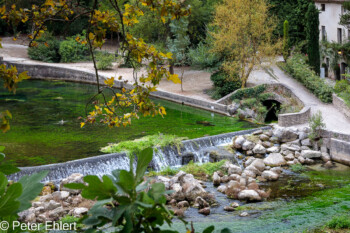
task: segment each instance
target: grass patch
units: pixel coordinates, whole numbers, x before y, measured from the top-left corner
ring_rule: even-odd
[[[167,167],[160,171],[151,171],[146,175],[151,177],[154,176],[160,176],[158,175],[167,176],[171,176],[175,175],[181,170],[189,174],[191,174],[197,179],[206,180],[207,178],[207,174],[210,178],[213,174],[213,173],[220,170],[224,172],[221,168],[221,167],[226,161],[227,160],[223,160],[218,162],[212,163],[205,163],[203,164],[195,163],[192,161],[180,168],[175,168]]]
[[[306,167],[301,164],[294,164],[290,166],[290,170],[294,172],[299,173],[306,171]]]
[[[182,146],[182,141],[188,138],[184,137],[178,137],[174,135],[168,135],[158,134],[156,135],[151,135],[147,136],[137,139],[129,141],[124,141],[116,144],[112,144],[108,146],[101,149],[101,151],[105,153],[128,152],[129,154],[133,154],[143,150],[149,147],[159,147],[163,148],[163,147],[171,145],[176,146],[178,150],[180,150]]]
[[[337,216],[332,218],[326,225],[328,228],[333,229],[350,229],[350,216],[348,215],[344,215],[346,216]]]
[[[151,177],[156,176],[160,176],[158,175],[165,176],[173,176],[177,174],[179,170],[179,169],[168,167],[167,167],[162,170],[157,172],[158,171],[151,171],[146,175]]]
[[[192,161],[186,165],[181,168],[184,172],[192,174],[195,178],[204,180],[207,179],[207,174],[211,179],[211,177],[215,171],[221,170],[221,166],[227,161],[225,160],[223,160],[218,162],[212,163],[207,163],[201,164],[195,163]]]

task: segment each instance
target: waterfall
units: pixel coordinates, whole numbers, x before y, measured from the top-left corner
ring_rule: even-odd
[[[220,147],[229,144],[234,136],[249,134],[257,130],[256,128],[251,130],[247,130],[213,136],[204,137],[196,139],[183,141],[182,146],[178,148],[175,146],[169,146],[162,148],[155,148],[153,159],[149,166],[152,169],[158,171],[165,167],[178,167],[191,161],[202,163],[210,162],[210,150],[215,149],[220,150]],[[108,154],[61,163],[40,166],[19,168],[22,170],[21,171],[8,177],[11,180],[17,181],[20,177],[42,171],[47,170],[49,173],[43,182],[51,181],[56,183],[74,173],[80,173],[84,175],[97,175],[101,176],[105,174],[110,174],[113,170],[120,169],[128,170],[130,161],[128,155],[125,153],[114,153],[112,154]],[[270,127],[263,127],[262,130],[270,129]],[[241,165],[239,161],[235,162]]]

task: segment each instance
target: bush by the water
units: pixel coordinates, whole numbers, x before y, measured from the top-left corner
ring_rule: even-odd
[[[246,88],[237,90],[231,97],[231,100],[241,100],[247,98],[258,98],[266,89],[266,85],[261,85],[254,87],[250,88]]]
[[[341,98],[343,99],[346,104],[350,107],[350,82],[348,80],[344,79],[344,80],[337,81],[337,82],[334,89],[336,94]]]
[[[89,51],[88,47],[86,44],[84,45],[74,39],[78,36],[80,37],[82,36],[78,35],[76,36],[70,37],[60,43],[59,49],[59,53],[61,57],[61,62],[75,62],[79,61],[86,60],[88,59]]]
[[[59,62],[60,60],[59,48],[60,46],[60,41],[50,34],[48,33],[43,34],[41,37],[34,41],[37,42],[37,46],[29,47],[27,51],[28,53],[29,58],[40,61],[49,62]]]
[[[233,77],[229,77],[229,75],[222,71],[219,71],[211,75],[211,79],[215,87],[215,91],[213,95],[213,99],[218,99],[227,95],[233,92],[241,87],[241,82],[237,76]]]
[[[290,57],[287,61],[286,65],[284,66],[285,70],[300,82],[313,93],[323,102],[328,103],[332,103],[332,98],[333,88],[326,84],[325,81],[318,76],[316,74],[310,67],[307,63],[305,55],[299,54],[295,54],[294,56]]]
[[[98,53],[96,57],[97,61],[97,69],[100,70],[105,70],[112,69],[113,65],[112,63],[115,59],[115,55],[114,54],[106,53]]]

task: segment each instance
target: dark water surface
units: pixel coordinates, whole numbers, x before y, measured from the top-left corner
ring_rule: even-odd
[[[4,134],[0,133],[0,145],[6,146],[5,152],[7,159],[15,162],[20,166],[38,165],[50,163],[62,162],[101,154],[100,149],[108,144],[138,138],[148,135],[161,133],[193,138],[241,130],[256,127],[248,123],[232,118],[185,106],[167,101],[159,100],[154,100],[166,108],[167,114],[165,118],[159,116],[153,117],[141,118],[132,122],[132,126],[124,128],[115,128],[111,129],[101,124],[87,125],[81,129],[77,117],[84,116],[86,102],[96,91],[96,87],[91,85],[58,81],[48,81],[30,80],[20,84],[15,95],[9,93],[2,88],[0,92],[0,111],[7,109],[12,113],[11,130]]]

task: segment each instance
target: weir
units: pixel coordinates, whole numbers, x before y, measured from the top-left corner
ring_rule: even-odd
[[[123,169],[128,170],[130,161],[128,155],[125,153],[114,153],[112,154],[108,154],[61,163],[31,167],[22,167],[20,172],[9,176],[8,179],[16,181],[25,175],[28,175],[42,171],[49,171],[49,173],[43,182],[51,181],[55,183],[59,183],[63,179],[74,173],[80,173],[84,175],[97,175],[101,176],[105,174],[111,174],[112,171],[118,169]],[[165,167],[178,167],[184,164],[184,158],[190,154],[195,162],[205,163],[209,161],[210,158],[209,153],[210,149],[213,149],[218,146],[227,144],[231,142],[234,136],[249,134],[259,129],[266,130],[272,127],[263,127],[256,129],[246,130],[229,133],[183,141],[182,147],[178,148],[174,146],[169,146],[162,148],[156,148],[154,151],[154,156],[149,168],[158,171]]]

